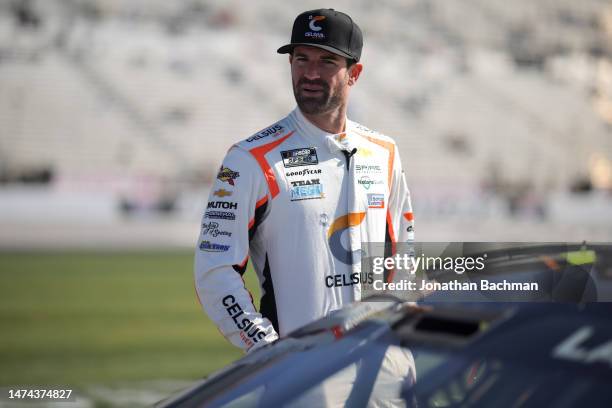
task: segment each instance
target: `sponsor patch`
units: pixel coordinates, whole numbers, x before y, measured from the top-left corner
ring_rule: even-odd
[[[296,201],[312,199],[319,199],[324,198],[323,187],[321,184],[308,184],[304,185],[294,185],[290,191],[291,201]]]
[[[246,139],[246,141],[250,143],[268,136],[272,136],[273,137],[278,135],[284,128],[281,124],[277,124],[264,130]]]
[[[319,185],[321,184],[319,179],[311,179],[309,180],[301,180],[293,181],[291,182],[292,186],[296,187],[298,186],[315,185]]]
[[[368,165],[356,164],[355,167],[356,172],[361,173],[380,173],[383,171],[382,166],[378,165]]]
[[[318,26],[316,23],[320,21],[325,20],[326,16],[322,16],[318,15],[313,17],[313,15],[309,16],[310,23],[309,21],[309,27],[312,31],[317,32],[321,31],[323,27]]]
[[[221,198],[232,195],[232,192],[226,190],[222,188],[214,192],[213,195],[217,196]]]
[[[234,220],[235,220],[235,214],[231,212],[223,211],[206,211],[204,217],[204,218],[213,219]]]
[[[304,36],[318,39],[324,39],[325,37],[326,36],[322,33],[312,32],[305,32]]]
[[[371,208],[384,208],[384,194],[373,194],[369,193],[368,195],[367,193],[368,203],[368,207]]]
[[[302,148],[285,151],[281,151],[281,155],[283,160],[284,167],[288,168],[293,167],[303,166],[314,165],[318,164],[318,159],[315,147],[310,147],[308,148]]]
[[[341,145],[346,148],[348,147],[349,141],[345,132],[344,132],[335,136],[334,139]]]
[[[369,190],[372,185],[376,185],[385,183],[381,180],[373,180],[367,176],[363,176],[358,180],[358,184],[360,185],[367,190]]]
[[[207,206],[207,209],[220,209],[218,208],[225,209],[236,209],[238,208],[238,204],[234,202],[218,201],[210,201]]]
[[[357,152],[356,155],[359,157],[371,157],[373,154],[372,150],[366,148],[360,147]]]
[[[353,273],[347,276],[343,274],[329,275],[325,277],[325,283],[326,287],[330,288],[335,287],[343,287],[356,285],[360,283],[371,285],[373,284],[374,278],[373,273]]]
[[[319,169],[301,169],[303,170],[294,171],[290,171],[286,172],[286,176],[288,177],[299,176],[310,175],[321,174],[323,170]]]
[[[356,124],[355,128],[360,131],[362,132],[376,136],[383,136],[378,132],[374,131],[362,125],[358,124]]]
[[[247,346],[251,346],[264,338],[266,334],[260,327],[255,325],[245,314],[242,308],[238,303],[233,295],[227,295],[222,299],[222,303],[228,314],[232,319],[237,329],[240,329],[240,336]]]
[[[233,186],[235,185],[234,181],[239,177],[239,172],[234,171],[227,167],[223,167],[223,164],[218,172],[217,179],[223,182],[226,182]]]
[[[202,235],[209,235],[213,237],[217,237],[220,235],[231,237],[232,233],[228,231],[226,231],[219,229],[219,224],[216,222],[211,222],[205,223],[202,224]]]
[[[229,250],[230,246],[231,245],[225,245],[214,243],[209,242],[211,241],[203,240],[200,244],[199,246],[200,250],[207,252],[225,252]]]

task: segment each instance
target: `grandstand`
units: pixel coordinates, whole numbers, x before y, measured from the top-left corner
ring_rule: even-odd
[[[0,6],[0,179],[5,181],[0,190],[0,246],[8,246],[24,222],[58,224],[66,237],[66,222],[74,221],[74,232],[94,218],[106,221],[109,231],[119,228],[128,213],[149,224],[160,223],[160,232],[172,229],[171,219],[186,237],[176,245],[191,245],[207,188],[227,147],[288,113],[294,106],[286,57],[277,55],[275,49],[287,40],[294,16],[304,9],[319,7],[321,2],[305,1],[298,8],[291,2],[116,0],[41,0],[1,2]],[[427,0],[331,1],[330,6],[350,12],[365,31],[364,72],[351,100],[350,117],[397,139],[413,197],[421,239],[611,240],[612,234],[612,5],[606,0],[559,1]],[[51,182],[34,191],[15,182],[28,172],[46,170]],[[150,227],[139,224],[133,239],[142,243]],[[83,240],[66,238],[72,246]]]

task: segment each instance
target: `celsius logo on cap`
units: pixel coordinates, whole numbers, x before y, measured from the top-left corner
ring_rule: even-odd
[[[316,22],[324,20],[327,17],[323,16],[315,16],[314,19],[311,15],[310,17],[311,21],[310,20],[309,27],[312,31],[313,31],[317,32],[321,30],[322,30],[322,28],[318,26],[315,25]]]

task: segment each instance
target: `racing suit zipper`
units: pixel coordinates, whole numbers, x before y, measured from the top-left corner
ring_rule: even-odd
[[[350,159],[353,155],[357,153],[357,148],[353,148],[351,151],[343,150],[342,151],[346,159],[346,165],[347,171],[349,171],[350,163]]]

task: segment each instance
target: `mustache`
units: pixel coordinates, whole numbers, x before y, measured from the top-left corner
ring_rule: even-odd
[[[297,85],[297,89],[305,85],[309,85],[320,86],[322,87],[324,91],[329,91],[329,86],[325,81],[321,80],[308,80],[304,78],[302,78],[298,81]]]

